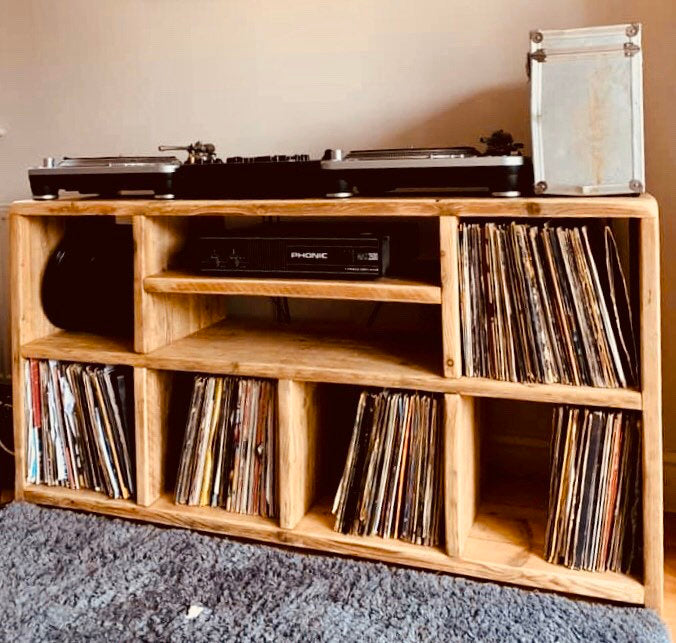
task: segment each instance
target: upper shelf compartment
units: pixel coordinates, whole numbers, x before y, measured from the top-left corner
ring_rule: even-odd
[[[12,214],[11,235],[14,299],[13,340],[18,348],[32,343],[37,352],[26,357],[67,359],[72,348],[79,355],[96,355],[92,360],[85,356],[84,360],[126,364],[133,346],[133,246],[132,227],[119,221],[86,216],[62,217],[58,216],[26,217]]]
[[[143,294],[192,296],[231,295],[440,305],[442,299],[439,263],[439,219],[407,217],[350,220],[328,217],[317,220],[270,217],[244,219],[224,214],[220,216],[145,216],[136,218],[137,239],[142,239],[141,254],[152,259],[136,277],[142,279]]]
[[[651,218],[657,216],[657,203],[651,195],[645,194],[634,197],[603,197],[491,198],[374,198],[275,200],[223,200],[159,201],[143,199],[94,200],[88,199],[57,200],[49,202],[19,201],[12,205],[12,212],[26,216],[99,214],[103,215],[126,216],[142,215],[153,216],[233,215],[238,216],[348,216],[430,217],[446,215],[469,217],[550,217],[555,216],[591,218]]]

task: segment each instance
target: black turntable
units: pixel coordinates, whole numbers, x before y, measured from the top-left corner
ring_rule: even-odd
[[[339,150],[327,150],[322,161],[325,179],[335,190],[326,196],[349,197],[354,195],[373,196],[487,194],[497,197],[516,197],[527,193],[532,185],[532,167],[529,160],[520,154],[522,144],[514,142],[510,134],[500,130],[480,140],[487,145],[483,153],[473,147],[419,148],[406,148],[353,151],[345,155]]]
[[[52,200],[58,198],[60,190],[75,191],[84,194],[95,194],[103,198],[120,196],[124,192],[143,191],[153,193],[156,198],[175,199],[174,178],[176,172],[182,165],[177,157],[141,157],[119,156],[117,157],[91,157],[65,158],[58,162],[48,156],[40,167],[30,168],[28,172],[33,198],[39,200]]]

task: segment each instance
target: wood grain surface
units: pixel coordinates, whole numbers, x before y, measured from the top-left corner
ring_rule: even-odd
[[[663,607],[664,564],[663,551],[663,517],[662,408],[660,285],[659,221],[655,219],[640,221],[640,334],[643,407],[643,532],[644,568],[647,606],[660,612]]]
[[[410,388],[434,392],[458,393],[466,396],[499,398],[551,403],[565,403],[641,410],[642,392],[629,389],[611,389],[553,384],[523,384],[468,377],[448,378],[443,376],[434,339],[415,333],[366,333],[334,326],[293,326],[225,320],[147,354],[133,353],[130,341],[82,333],[59,331],[23,345],[19,354],[24,358],[60,359],[93,363],[125,364],[158,369],[281,378],[321,382]]]
[[[292,279],[206,276],[192,274],[188,272],[175,270],[163,272],[144,278],[145,292],[154,293],[224,295],[272,296],[319,299],[377,301],[392,302],[430,304],[439,304],[441,300],[441,287],[420,281],[386,277],[374,280],[363,281],[330,279]]]
[[[318,393],[316,384],[282,379],[278,381],[279,476],[280,526],[284,528],[294,528],[309,509],[315,497],[318,474],[317,468],[319,442]]]
[[[445,409],[444,418],[444,476],[446,531],[446,547],[449,555],[457,557],[462,556],[469,533],[475,520],[479,498],[479,456],[480,442],[478,421],[475,415],[474,398],[447,394],[444,398]]]
[[[94,215],[133,216],[139,215],[160,216],[234,215],[241,216],[345,216],[349,217],[378,216],[396,217],[400,216],[523,217],[553,217],[648,218],[657,216],[656,201],[650,194],[631,197],[598,197],[490,198],[419,198],[415,197],[397,198],[305,199],[279,201],[271,200],[190,200],[163,201],[140,199],[97,200],[93,199],[73,199],[42,202],[29,200],[15,202],[10,210],[25,216],[57,215],[62,216]]]

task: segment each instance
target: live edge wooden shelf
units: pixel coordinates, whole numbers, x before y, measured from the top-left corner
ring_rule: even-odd
[[[12,321],[17,499],[372,559],[575,594],[649,606],[661,611],[663,590],[662,477],[658,208],[652,196],[634,197],[515,199],[430,198],[261,201],[62,200],[50,202],[20,201],[11,206]],[[457,261],[458,220],[473,217],[537,220],[551,218],[631,220],[636,237],[640,314],[641,390],[505,383],[462,376]],[[501,398],[532,402],[565,403],[631,409],[643,414],[643,518],[644,570],[641,579],[615,573],[587,573],[544,562],[541,552],[546,515],[541,508],[513,503],[491,504],[480,496],[476,399]],[[393,540],[335,533],[327,502],[318,492],[314,467],[321,433],[315,408],[317,387],[335,384],[408,388],[444,393],[444,476],[445,546],[433,549]],[[393,278],[372,282],[204,278],[169,268],[169,260],[183,244],[188,221],[193,216],[386,217],[433,217],[439,224],[440,277],[437,283]],[[279,412],[279,520],[233,514],[218,508],[176,506],[163,469],[168,448],[178,449],[166,429],[171,373],[183,371],[262,376],[277,380]],[[29,357],[130,365],[134,369],[137,501],[112,500],[99,493],[26,484],[22,377],[23,361]],[[112,216],[132,224],[135,243],[134,338],[129,340],[58,330],[45,318],[40,301],[40,282],[47,258],[60,239],[67,219],[87,215]],[[420,337],[417,333],[368,333],[345,327],[246,324],[226,319],[227,294],[415,303],[441,307],[441,338]]]

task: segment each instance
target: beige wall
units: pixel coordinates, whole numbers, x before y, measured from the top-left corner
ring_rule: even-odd
[[[215,142],[222,155],[300,152],[320,153],[324,148],[474,143],[479,136],[501,126],[528,142],[528,87],[524,70],[529,30],[640,21],[644,24],[647,185],[662,203],[664,245],[669,250],[676,242],[676,191],[672,184],[676,138],[674,63],[676,59],[676,2],[672,0],[557,0],[333,0],[7,0],[0,0],[0,126],[8,132],[0,141],[0,204],[28,195],[25,168],[45,156],[152,153],[159,143],[185,143],[199,138]],[[676,433],[670,430],[676,419],[676,377],[668,366],[676,362],[676,296],[676,268],[667,249],[663,266],[665,421],[666,445],[676,453]]]

